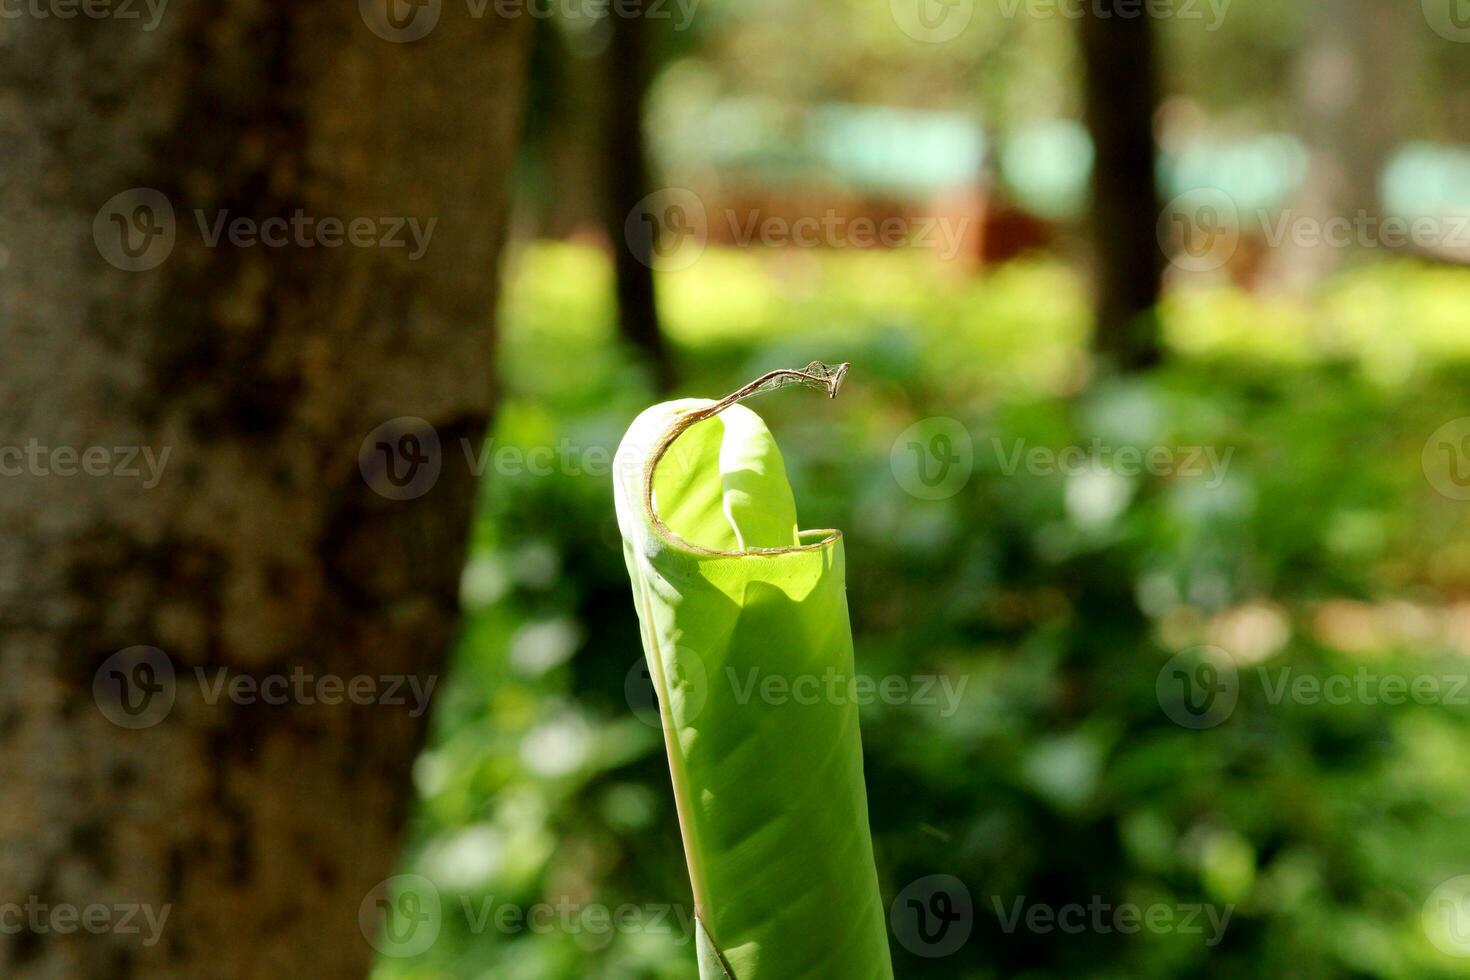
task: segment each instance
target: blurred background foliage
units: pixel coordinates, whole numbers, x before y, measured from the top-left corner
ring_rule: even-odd
[[[1072,20],[1005,15],[980,4],[962,42],[923,46],[896,30],[887,4],[704,0],[683,32],[661,24],[644,123],[657,174],[713,199],[795,185],[930,200],[954,190],[956,160],[990,215],[1014,209],[1042,230],[1013,255],[943,262],[922,249],[709,247],[691,267],[658,276],[658,314],[682,395],[717,396],[769,369],[820,360],[853,362],[851,381],[833,404],[781,393],[754,402],[780,439],[805,527],[844,528],[859,671],[870,676],[935,674],[966,683],[960,709],[875,703],[862,711],[872,826],[885,900],[926,874],[956,875],[975,897],[975,933],[959,954],[927,960],[893,944],[900,978],[1262,976],[1404,978],[1470,976],[1470,960],[1445,955],[1424,932],[1423,902],[1440,881],[1470,871],[1470,706],[1299,703],[1270,696],[1278,674],[1464,675],[1470,650],[1470,509],[1434,490],[1420,460],[1430,433],[1466,412],[1470,380],[1470,274],[1462,264],[1372,249],[1346,251],[1308,284],[1235,265],[1189,277],[1171,269],[1159,311],[1163,360],[1149,371],[1109,372],[1092,354],[1090,260],[1079,242],[1089,162]],[[659,731],[640,718],[642,652],[611,501],[610,455],[633,415],[660,397],[647,362],[620,340],[612,261],[583,200],[595,151],[565,137],[601,111],[587,78],[607,44],[607,18],[560,18],[540,24],[537,94],[501,321],[500,403],[463,591],[464,635],[415,776],[419,802],[403,869],[433,880],[446,906],[438,942],[415,958],[382,958],[377,978],[690,978],[694,948],[674,915],[668,931],[477,930],[461,904],[689,905],[689,892]],[[1219,22],[1163,20],[1157,40],[1165,95],[1158,114],[1163,191],[1224,183],[1243,209],[1285,207],[1311,179],[1314,142],[1297,124],[1325,16],[1322,5],[1236,0]],[[1420,31],[1374,39],[1385,52],[1402,41],[1409,110],[1393,116],[1377,196],[1470,206],[1465,48]],[[1023,895],[1030,902],[1215,903],[1235,910],[1218,946],[1180,932],[1007,934],[995,909]],[[1172,655],[1203,643],[1226,649],[1241,666],[1239,704],[1225,724],[1198,732],[1175,724],[1161,707],[1155,681]],[[1226,461],[1218,481],[1180,475],[1035,472],[1006,465],[1016,447],[1091,446],[1209,447]],[[934,417],[957,420],[973,441],[974,471],[959,493],[937,501],[910,496],[895,477],[891,454],[906,428]],[[935,140],[936,152],[910,152],[862,134],[875,128]]]
[[[1464,706],[1274,705],[1257,674],[1242,669],[1240,704],[1226,724],[1200,732],[1178,727],[1159,709],[1154,680],[1171,653],[1207,641],[1253,663],[1305,673],[1463,673],[1470,650],[1470,513],[1428,486],[1419,461],[1426,434],[1462,410],[1470,368],[1470,335],[1452,330],[1468,287],[1463,273],[1405,265],[1378,265],[1329,283],[1318,303],[1274,305],[1227,289],[1169,299],[1167,368],[1085,389],[1087,325],[1081,283],[1056,263],[1013,264],[974,281],[949,281],[922,258],[830,253],[779,274],[755,256],[709,256],[671,291],[668,320],[694,393],[721,393],[768,368],[821,356],[851,359],[854,377],[837,401],[817,407],[799,394],[766,396],[755,405],[779,435],[806,526],[841,526],[848,538],[850,600],[862,674],[969,678],[959,711],[942,718],[938,706],[870,704],[862,713],[872,818],[885,897],[928,873],[956,874],[976,895],[977,932],[960,955],[925,961],[895,945],[899,976],[1450,976],[1470,973],[1429,945],[1419,924],[1423,899],[1440,880],[1470,868],[1470,788],[1461,763],[1470,746],[1470,716]],[[588,247],[540,243],[519,251],[505,306],[504,396],[463,595],[469,622],[415,778],[422,798],[408,868],[435,881],[446,902],[644,904],[690,900],[659,733],[630,712],[629,679],[642,657],[612,505],[607,460],[629,419],[656,396],[613,337],[606,258]],[[675,933],[577,937],[561,930],[475,933],[463,915],[446,914],[440,941],[417,959],[382,962],[381,977],[690,977],[692,949]],[[1217,949],[1190,935],[1003,935],[989,898],[1083,903],[1096,893],[1120,901],[1233,903],[1238,909]],[[1097,435],[1108,445],[1234,448],[1218,489],[1191,478],[1004,474],[1012,447],[1086,445]],[[973,435],[976,471],[959,495],[932,502],[909,496],[890,471],[890,447],[907,425],[930,416],[955,417]],[[1374,335],[1355,328],[1376,308],[1421,310],[1391,338],[1396,368],[1384,371]],[[557,445],[574,464],[544,475],[514,472],[523,453]]]

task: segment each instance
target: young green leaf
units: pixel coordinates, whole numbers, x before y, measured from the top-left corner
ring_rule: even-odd
[[[719,401],[683,400],[654,405],[635,420],[618,451],[615,479],[616,507],[648,664],[657,691],[677,808],[696,906],[700,980],[892,980],[892,971],[868,825],[857,708],[851,695],[854,663],[845,592],[843,542],[838,530],[798,531],[795,503],[776,442],[758,415],[737,403],[758,391],[797,382],[835,392],[846,368],[815,363],[800,371],[773,372]]]

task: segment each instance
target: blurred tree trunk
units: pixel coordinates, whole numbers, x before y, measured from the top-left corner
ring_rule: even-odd
[[[1309,154],[1306,175],[1289,207],[1294,221],[1310,221],[1317,229],[1336,216],[1370,227],[1384,215],[1378,193],[1380,177],[1401,134],[1410,131],[1423,83],[1415,84],[1420,67],[1416,55],[1416,40],[1424,28],[1419,8],[1369,0],[1318,0],[1308,6],[1309,39],[1301,50],[1291,87],[1297,118],[1297,130]],[[1298,243],[1289,235],[1273,257],[1271,277],[1279,285],[1305,290],[1334,272],[1365,242]]]
[[[532,94],[532,108],[540,107],[538,144],[544,171],[543,218],[536,232],[547,237],[564,238],[603,227],[609,177],[607,176],[606,133],[609,97],[605,51],[588,52],[587,30],[575,34],[558,26],[560,21],[549,19],[536,22],[541,60],[539,75],[533,68],[532,85],[541,91]]]
[[[1155,174],[1156,146],[1152,129],[1157,97],[1151,19],[1135,9],[1133,17],[1086,3],[1080,23],[1080,41],[1085,69],[1085,116],[1095,149],[1092,176],[1092,206],[1090,219],[1096,275],[1095,347],[1099,353],[1123,370],[1145,367],[1158,361],[1160,354],[1156,305],[1159,299],[1163,257],[1156,232],[1160,211]]]
[[[619,329],[623,338],[645,358],[660,392],[668,390],[674,382],[670,354],[659,324],[653,269],[653,229],[643,221],[627,222],[628,215],[650,191],[648,155],[643,135],[642,111],[651,76],[648,23],[646,16],[629,16],[614,11],[608,15],[611,35],[606,58],[608,80],[606,229],[613,252]]]
[[[455,625],[457,583],[475,487],[458,440],[476,445],[491,409],[494,285],[521,92],[525,18],[472,20],[448,3],[435,30],[413,43],[390,43],[368,30],[356,4],[226,3],[170,6],[153,32],[125,20],[9,18],[0,22],[0,188],[0,324],[8,359],[0,383],[0,463],[7,465],[0,502],[0,663],[0,895],[4,902],[169,906],[160,941],[148,946],[136,932],[38,926],[0,933],[0,976],[49,978],[364,977],[373,954],[357,918],[365,897],[394,868],[423,721],[408,706],[328,704],[326,687],[282,704],[210,691],[217,676],[413,677],[422,687],[438,674]],[[209,245],[196,220],[291,218],[298,208],[308,217],[438,219],[421,259],[409,247]],[[359,446],[377,425],[415,415],[438,427],[443,472],[430,493],[397,501],[373,491],[359,469]],[[165,717],[135,731],[119,726],[109,657],[133,645],[155,645],[170,657],[178,677],[130,675],[176,697]],[[122,271],[122,230],[134,251],[166,241],[167,215],[157,206],[106,211],[104,202],[130,187],[154,188],[173,205],[175,243],[156,269]],[[106,449],[111,475],[61,475],[79,464],[64,450]],[[137,447],[168,457],[156,482]],[[8,450],[45,449],[38,464]]]

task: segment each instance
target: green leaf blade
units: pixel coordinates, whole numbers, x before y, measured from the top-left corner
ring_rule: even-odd
[[[714,403],[675,402],[655,407],[636,420],[619,452],[618,509],[650,667],[659,695],[673,782],[701,927],[700,977],[745,980],[891,980],[892,972],[868,824],[857,707],[852,695],[853,651],[846,601],[842,539],[836,532],[819,532],[817,541],[798,545],[795,506],[776,444],[756,414],[734,404],[683,429],[671,443],[666,440],[684,416]],[[668,447],[657,467],[647,467],[661,443]],[[645,481],[653,487],[654,507],[645,506]]]

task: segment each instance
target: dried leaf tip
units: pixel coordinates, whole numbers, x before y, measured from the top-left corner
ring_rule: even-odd
[[[841,362],[834,369],[819,361],[815,361],[808,365],[808,370],[815,368],[830,373],[827,379],[828,398],[835,398],[841,385],[850,367],[850,362]]]
[[[802,369],[785,369],[769,372],[728,397],[743,398],[760,391],[773,390],[794,385],[801,385],[825,390],[829,398],[834,398],[850,366],[849,362],[842,362],[835,366],[829,365],[821,361],[812,361]]]

